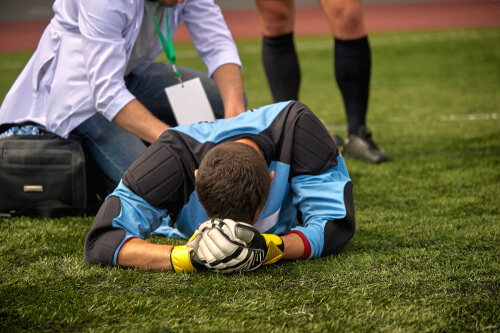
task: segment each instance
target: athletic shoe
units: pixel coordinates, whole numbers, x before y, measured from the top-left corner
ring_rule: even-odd
[[[331,132],[331,135],[334,141],[338,148],[342,151],[345,145],[345,142],[343,138],[334,132]]]
[[[390,159],[390,156],[387,154],[375,144],[371,137],[371,132],[365,127],[361,127],[356,135],[352,134],[346,140],[344,148],[343,156],[347,158],[351,158],[358,159],[362,160],[367,163],[379,163],[391,160]]]

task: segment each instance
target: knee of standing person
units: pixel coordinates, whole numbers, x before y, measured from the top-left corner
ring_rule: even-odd
[[[366,31],[364,25],[363,12],[361,3],[358,1],[340,1],[342,2],[333,1],[338,4],[323,8],[327,11],[326,15],[337,39],[347,40],[360,38],[366,36]]]
[[[256,1],[256,3],[261,20],[261,26],[264,36],[269,37],[276,37],[291,33],[294,29],[294,24],[295,10],[293,1]]]

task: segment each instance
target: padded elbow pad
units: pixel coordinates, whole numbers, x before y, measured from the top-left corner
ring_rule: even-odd
[[[329,133],[317,117],[308,108],[297,120],[295,126],[293,140],[293,144],[292,159],[291,163],[293,176],[308,174],[317,175],[333,167],[338,165],[337,157],[339,153],[338,149]]]
[[[349,181],[345,186],[344,191],[344,202],[346,210],[346,214],[343,219],[328,221],[325,226],[324,233],[324,247],[321,255],[324,256],[341,252],[354,235],[355,229],[355,218],[353,197],[352,190],[352,182]]]
[[[115,252],[118,247],[123,241],[126,234],[125,230],[112,227],[113,219],[119,215],[121,210],[121,203],[119,198],[113,196],[106,200],[97,214],[85,241],[84,250],[84,260],[89,263],[97,263],[105,265],[113,265]]]

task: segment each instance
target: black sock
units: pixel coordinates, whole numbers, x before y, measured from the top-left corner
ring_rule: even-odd
[[[275,37],[263,37],[262,58],[264,68],[274,101],[277,102],[291,100],[297,100],[300,83],[301,75],[292,32],[291,33]]]
[[[361,126],[365,126],[368,103],[371,68],[371,52],[367,36],[359,39],[343,41],[335,38],[334,47],[334,64],[336,80],[343,97],[346,113],[348,125],[348,134],[356,134]]]

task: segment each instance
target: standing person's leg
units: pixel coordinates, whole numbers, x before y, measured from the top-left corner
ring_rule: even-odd
[[[290,100],[297,100],[299,91],[301,77],[300,68],[293,38],[293,34],[295,19],[295,7],[294,0],[255,0],[261,23],[261,29],[263,34],[262,57],[263,64],[274,102]]]
[[[144,72],[139,75],[131,74],[125,78],[126,85],[130,92],[149,110],[157,117],[168,125],[173,126],[177,125],[174,115],[164,90],[165,88],[179,83],[174,74],[171,66],[164,63],[152,63]],[[223,102],[215,83],[206,73],[188,68],[177,66],[183,81],[187,81],[199,77],[217,119],[224,117],[224,111]]]
[[[366,127],[366,117],[368,106],[371,72],[371,52],[364,23],[362,5],[360,0],[319,0],[322,6],[335,39],[334,44],[334,59],[335,77],[344,101],[348,125],[348,138],[344,153],[346,157],[358,158],[370,163],[376,163],[389,160],[389,156],[377,147],[371,138],[371,134]]]

